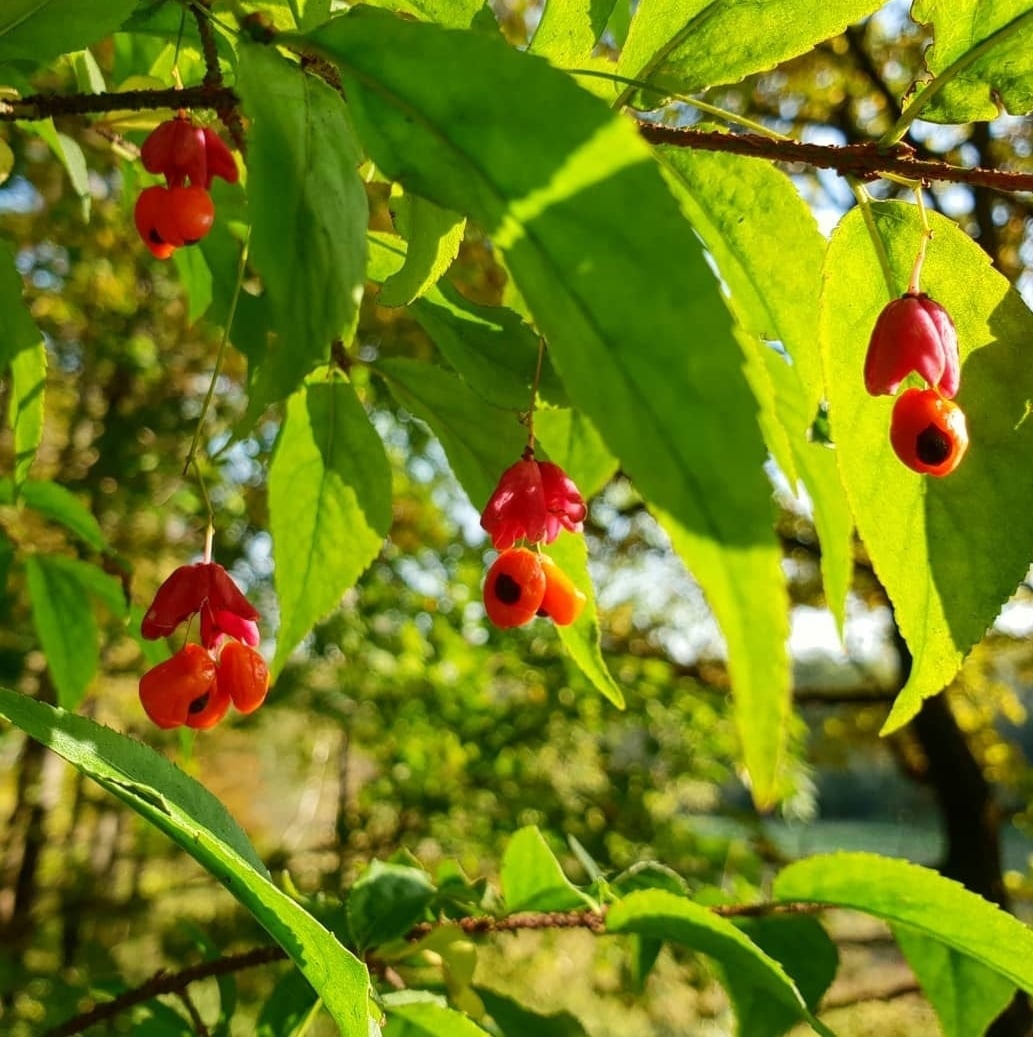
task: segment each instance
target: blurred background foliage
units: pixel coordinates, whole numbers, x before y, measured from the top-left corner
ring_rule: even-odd
[[[470,875],[494,876],[507,837],[522,824],[540,825],[577,879],[587,879],[570,836],[609,874],[654,857],[690,879],[740,896],[764,887],[774,865],[798,854],[840,846],[900,855],[952,870],[960,815],[920,725],[884,742],[876,737],[905,666],[889,610],[860,544],[843,645],[822,602],[816,540],[806,507],[772,471],[793,598],[796,687],[795,787],[778,818],[758,818],[741,783],[719,636],[696,587],[620,472],[593,503],[587,528],[609,664],[629,703],[622,713],[600,698],[566,659],[550,626],[498,632],[485,623],[478,590],[488,552],[475,512],[451,478],[440,448],[360,362],[387,354],[433,357],[435,348],[403,311],[379,308],[372,285],[363,307],[352,375],[390,451],[395,486],[393,527],[379,560],[295,656],[259,714],[230,720],[195,740],[149,727],[135,698],[144,661],[138,640],[110,616],[103,624],[102,670],[83,707],[90,715],[159,746],[227,803],[271,865],[305,893],[343,891],[371,858],[410,852],[432,871],[454,860]],[[65,170],[31,126],[0,127],[15,157],[12,175],[0,188],[0,233],[15,246],[33,316],[45,336],[49,360],[47,427],[33,476],[59,481],[91,508],[111,548],[105,562],[141,609],[170,569],[201,554],[206,509],[196,483],[181,473],[222,332],[217,323],[190,320],[191,295],[204,289],[189,270],[154,261],[138,239],[130,215],[140,174],[130,158],[151,115],[139,122],[62,119],[58,128],[82,146],[88,167],[88,215]],[[100,991],[113,992],[166,968],[262,942],[264,937],[209,877],[152,831],[35,744],[6,728],[0,736],[0,1029],[16,1037],[44,1032]],[[954,769],[987,781],[980,852],[1001,901],[1024,913],[1033,895],[1030,872],[1033,649],[1030,588],[1023,588],[960,674],[938,719],[959,735]],[[502,990],[522,985],[545,1010],[564,1005],[594,1036],[732,1032],[728,1004],[698,960],[665,954],[643,1000],[630,998],[626,963],[609,943],[581,934],[526,934],[482,949],[477,980]],[[896,2],[874,19],[777,70],[707,94],[708,101],[804,139],[844,143],[876,136],[893,122],[896,100],[917,73],[925,37]],[[204,471],[217,513],[216,554],[262,608],[267,641],[276,630],[263,484],[279,415],[274,411],[244,440],[231,437],[244,406],[242,357],[232,350],[215,392]],[[836,925],[845,969],[832,994],[829,1020],[842,1034],[931,1032],[932,1018],[880,927],[844,918]],[[85,555],[88,550],[31,510],[0,506],[0,683],[40,697],[51,697],[29,614],[23,560],[33,550]],[[930,190],[932,204],[961,224],[1030,297],[1030,199],[946,185]],[[991,127],[915,128],[925,151],[953,162],[1032,169],[1033,130],[1027,120],[1002,119]],[[448,276],[471,299],[500,302],[506,276],[474,229]],[[797,169],[793,178],[827,230],[852,200],[835,175]],[[190,1033],[191,1009],[173,999],[126,1014],[109,1032]],[[170,60],[164,41],[133,35],[96,49],[101,68],[117,84],[132,46],[160,76]],[[240,974],[233,1033],[254,1033],[254,1017],[279,973],[270,968]],[[540,11],[532,0],[494,5],[507,36],[525,44]],[[211,1019],[228,994],[209,982],[194,990],[195,1011]],[[387,186],[371,182],[373,227],[391,229]],[[59,64],[34,89],[75,90],[74,70]],[[680,124],[696,119],[691,109],[673,104],[657,117]],[[10,464],[11,442],[0,436],[0,468]],[[608,39],[619,39],[621,0]]]

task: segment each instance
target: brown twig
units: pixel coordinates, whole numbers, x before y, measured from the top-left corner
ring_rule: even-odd
[[[256,966],[286,960],[287,954],[278,946],[266,946],[200,963],[175,972],[161,970],[141,985],[72,1018],[44,1033],[41,1037],[73,1037],[88,1028],[115,1017],[130,1008],[164,994],[181,994],[191,984],[200,980],[235,973]],[[599,910],[590,909],[566,912],[522,912],[503,918],[488,916],[470,916],[434,923],[421,923],[413,927],[405,937],[410,941],[417,941],[438,928],[453,925],[469,935],[483,935],[518,931],[583,929],[598,935],[605,934],[606,907]],[[780,914],[812,914],[824,909],[821,905],[800,902],[766,903],[712,906],[711,912],[722,917],[759,917]]]
[[[802,164],[835,170],[839,174],[870,180],[888,173],[917,181],[938,180],[987,187],[1004,192],[1033,191],[1033,174],[980,167],[958,167],[942,161],[915,158],[913,149],[906,145],[898,145],[889,150],[882,150],[875,141],[841,146],[808,143],[792,140],[779,140],[748,133],[738,134],[669,127],[653,123],[639,122],[639,132],[651,143],[759,157],[771,161]]]
[[[0,122],[42,119],[59,115],[76,115],[129,110],[180,109],[211,109],[217,111],[239,105],[239,99],[231,88],[200,85],[181,89],[147,89],[89,94],[39,94],[16,98],[7,98],[0,101]]]

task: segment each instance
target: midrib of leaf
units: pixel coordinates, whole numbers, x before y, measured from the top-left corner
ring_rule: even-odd
[[[710,3],[690,19],[679,32],[674,35],[665,46],[661,47],[645,65],[635,73],[635,78],[649,84],[649,78],[668,56],[679,47],[690,34],[697,29],[699,25],[713,14],[714,3]],[[623,106],[632,92],[639,87],[629,85],[623,90],[614,103],[613,108],[619,108]]]
[[[900,141],[912,123],[945,86],[991,50],[1015,33],[1026,27],[1026,23],[1033,21],[1033,8],[1017,16],[953,62],[920,90],[895,123],[879,143],[883,147],[892,146]]]
[[[423,110],[412,105],[378,80],[347,63],[340,54],[334,52],[333,61],[345,68],[360,81],[416,120],[447,148],[459,154],[487,187],[496,203],[505,213],[511,209],[509,201],[499,193],[493,181],[476,159],[463,149],[435,123],[428,119]],[[684,465],[674,442],[664,425],[654,423],[657,438],[662,441],[672,457],[685,482],[689,484],[704,521],[709,538],[718,544],[722,541],[720,527],[707,504],[707,497],[693,472]],[[638,385],[616,353],[608,352],[609,357],[622,376],[625,384],[632,389],[643,416],[652,413],[648,394]],[[563,271],[558,267],[533,231],[531,225],[525,222],[521,226],[526,239],[535,242],[537,255],[555,276],[556,283],[564,284]],[[598,324],[591,309],[576,291],[567,286],[567,294],[575,302],[582,317],[600,342],[605,343],[608,339]]]
[[[51,4],[52,0],[40,0],[40,3],[34,8],[25,12],[21,18],[4,26],[0,26],[0,37],[16,29],[27,20],[38,14]]]

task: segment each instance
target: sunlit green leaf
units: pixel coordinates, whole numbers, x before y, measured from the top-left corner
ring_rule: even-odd
[[[555,69],[488,36],[452,33],[358,7],[308,38],[339,66],[364,140],[380,168],[403,185],[447,208],[469,213],[492,235],[549,345],[550,355],[575,406],[587,414],[656,512],[704,590],[724,632],[745,754],[756,800],[767,805],[777,796],[784,738],[787,608],[778,548],[773,536],[771,495],[761,468],[764,449],[727,311],[697,240],[664,185],[648,149],[628,123]],[[563,113],[563,119],[541,120],[541,108]],[[505,125],[506,134],[484,133],[482,127]],[[626,219],[632,199],[635,219]]]
[[[16,485],[24,481],[28,476],[43,436],[47,362],[47,355],[42,342],[38,341],[35,346],[17,352],[10,361],[11,389],[9,407],[9,420],[14,433],[15,458],[14,475]]]
[[[772,895],[779,901],[803,901],[859,910],[895,924],[902,924],[986,966],[1028,992],[1033,992],[1033,931],[1015,917],[935,871],[905,861],[864,853],[839,853],[809,857],[789,865],[776,877]]]
[[[60,484],[47,480],[28,480],[21,486],[21,498],[25,504],[49,519],[59,523],[97,551],[104,551],[107,545],[104,535],[95,517],[77,496]]]
[[[331,611],[378,554],[391,522],[391,472],[383,447],[350,383],[338,380],[310,383],[291,397],[269,472],[270,529],[274,546],[276,588],[280,605],[280,624],[273,670],[278,672],[292,650],[318,620]]]
[[[813,504],[814,520],[822,548],[821,561],[828,604],[842,626],[846,597],[852,575],[852,520],[831,449],[810,440],[809,432],[824,392],[817,326],[825,242],[808,207],[786,176],[763,160],[677,148],[658,148],[657,152],[683,209],[703,239],[729,289],[729,305],[743,329],[752,372],[763,381],[763,390],[751,376],[755,394],[770,407],[762,407],[762,427],[770,450],[790,481],[801,478]]]
[[[607,449],[598,431],[589,419],[579,412],[565,408],[539,410],[535,416],[535,433],[548,458],[561,466],[574,481],[585,498],[589,499],[601,491],[617,469],[617,461]]]
[[[735,82],[752,73],[763,71],[804,52],[882,7],[884,0],[830,0],[817,5],[809,0],[769,0],[763,3],[744,3],[739,0],[640,0],[617,69],[621,75],[647,81],[671,92],[695,93],[708,86]],[[664,95],[644,93],[644,104],[656,108]],[[621,104],[634,93],[634,88],[621,86],[619,96]]]
[[[614,7],[614,0],[548,0],[529,47],[530,52],[547,57],[556,67],[571,68],[582,66],[590,59],[592,51],[603,32]]]
[[[414,1000],[405,1004],[389,1004],[387,1010],[388,1023],[383,1032],[384,1037],[484,1037],[487,1032],[462,1013],[434,1002]]]
[[[592,907],[592,900],[569,881],[538,828],[530,826],[517,830],[508,843],[501,862],[500,879],[508,913],[535,911],[562,911]]]
[[[910,679],[895,704],[885,730],[895,730],[917,713],[923,699],[940,691],[954,677],[966,652],[981,638],[1024,575],[1033,556],[1033,484],[1025,477],[1033,451],[1033,422],[1027,421],[1027,401],[1033,399],[1033,368],[1029,361],[1029,344],[1033,339],[1033,316],[979,247],[951,221],[931,214],[935,236],[928,249],[920,286],[949,311],[958,329],[962,364],[961,389],[956,400],[967,416],[971,446],[957,471],[945,478],[925,477],[905,467],[894,454],[888,439],[893,398],[868,396],[861,376],[871,328],[890,297],[861,211],[853,210],[833,234],[826,263],[820,334],[826,366],[831,425],[842,477],[861,538],[894,606],[895,618],[915,660]],[[886,246],[898,293],[905,290],[922,231],[916,207],[899,202],[875,205],[872,218]],[[979,550],[972,550],[973,530],[978,530]]]
[[[920,86],[908,106],[915,105],[923,119],[946,124],[995,119],[1002,108],[1013,115],[1025,115],[1033,111],[1033,11],[1028,0],[996,0],[991,5],[979,0],[914,0],[911,11],[912,19],[929,25],[933,34],[933,44],[923,52],[926,66],[934,78],[930,84]]]
[[[465,227],[465,218],[453,212],[441,208],[418,196],[406,194],[393,203],[396,208],[396,224],[408,243],[405,261],[400,271],[390,276],[382,285],[378,300],[384,306],[402,306],[410,303],[441,278],[458,253]]]
[[[343,1037],[368,1037],[367,1010],[368,976],[365,967],[305,910],[271,883],[266,870],[241,829],[212,794],[149,747],[86,718],[76,716],[8,690],[0,689],[0,715],[58,754],[150,822],[192,856],[247,908],[291,957],[320,996]]]
[[[59,703],[66,709],[74,710],[78,707],[96,673],[99,662],[99,634],[91,603],[86,594],[73,559],[33,553],[26,560],[26,576],[34,623]]]

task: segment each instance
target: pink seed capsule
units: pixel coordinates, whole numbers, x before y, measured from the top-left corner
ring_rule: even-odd
[[[944,397],[953,398],[958,390],[960,378],[959,350],[956,329],[947,311],[924,293],[910,293],[888,303],[879,315],[871,336],[865,361],[864,376],[866,390],[872,395],[895,394],[900,385],[909,374],[916,372]]]

